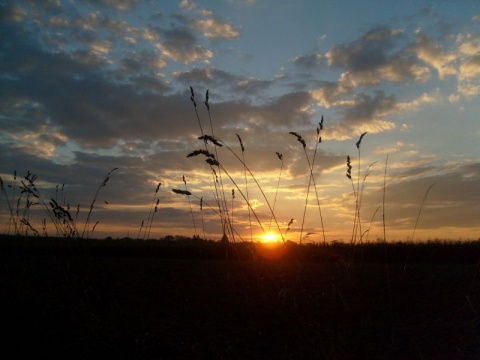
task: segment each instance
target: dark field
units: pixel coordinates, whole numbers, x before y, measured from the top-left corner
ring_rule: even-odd
[[[0,241],[0,321],[3,331],[1,339],[3,352],[12,349],[13,358],[21,358],[28,354],[37,354],[32,358],[204,359],[480,359],[480,282],[477,263],[480,256],[480,242],[473,242],[461,245],[452,243],[404,244],[358,246],[353,250],[349,245],[313,246],[281,245],[282,259],[272,259],[275,250],[244,244],[230,245],[228,253],[224,244],[174,239],[170,242],[98,241],[28,238],[6,238]]]

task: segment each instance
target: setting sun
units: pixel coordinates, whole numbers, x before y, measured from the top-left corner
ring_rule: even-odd
[[[278,242],[279,238],[278,235],[272,232],[266,232],[265,234],[261,235],[261,242],[265,243],[269,243]]]

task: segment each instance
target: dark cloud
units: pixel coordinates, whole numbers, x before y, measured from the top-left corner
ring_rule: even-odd
[[[183,72],[177,72],[173,73],[173,77],[178,81],[188,86],[192,86],[197,89],[199,86],[203,93],[207,87],[219,90],[217,89],[224,88],[230,93],[234,92],[235,94],[243,96],[254,96],[259,94],[271,87],[275,82],[270,80],[254,79],[250,79],[230,73],[211,67],[206,67],[204,68],[194,68],[191,70]],[[219,94],[221,98],[225,98],[225,94]]]
[[[354,105],[344,107],[344,111],[342,111],[344,115],[344,121],[359,123],[364,123],[376,118],[377,117],[389,112],[395,108],[396,100],[393,95],[387,96],[382,92],[377,92],[373,97],[366,94],[361,94],[356,96]]]
[[[12,3],[2,3],[4,4],[0,4],[0,21],[4,24],[8,22],[12,22],[21,21],[25,18],[25,13],[21,7]]]
[[[220,129],[224,129],[228,130],[231,126],[226,126],[230,123],[243,128],[250,128],[261,131],[254,134],[259,137],[272,131],[279,132],[292,131],[292,128],[300,129],[310,124],[311,114],[307,111],[311,101],[310,95],[306,92],[294,92],[275,98],[264,104],[253,104],[247,100],[239,101],[227,101],[216,104],[213,111],[215,121]]]
[[[171,60],[180,62],[184,64],[188,64],[199,59],[208,59],[214,55],[206,48],[198,44],[198,41],[194,33],[189,29],[185,27],[181,28],[166,29],[153,28],[160,36],[162,40],[157,46],[164,56]]]
[[[11,122],[17,132],[20,126],[24,131],[31,131],[47,121],[64,132],[70,139],[86,145],[102,147],[110,147],[120,138],[133,139],[141,137],[147,140],[160,136],[178,136],[185,127],[182,122],[174,119],[186,119],[183,109],[188,103],[188,95],[160,96],[162,92],[168,89],[161,81],[143,77],[133,78],[133,83],[117,83],[115,77],[111,78],[110,72],[81,63],[67,54],[62,53],[52,54],[41,50],[26,39],[2,54],[1,72],[12,75],[7,77],[1,90],[2,100],[5,104],[16,104],[9,112],[2,115]],[[20,108],[25,114],[23,122],[18,121],[19,104],[23,104]],[[139,83],[148,87],[138,88]]]
[[[356,41],[336,46],[327,54],[327,58],[330,65],[349,69],[353,72],[371,70],[377,68],[386,63],[389,54],[397,46],[397,40],[401,34],[386,27],[380,27],[369,31]]]

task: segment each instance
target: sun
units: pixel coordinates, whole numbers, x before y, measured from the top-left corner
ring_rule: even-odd
[[[266,232],[266,233],[260,236],[262,242],[265,243],[273,243],[278,242],[278,235],[272,232]]]

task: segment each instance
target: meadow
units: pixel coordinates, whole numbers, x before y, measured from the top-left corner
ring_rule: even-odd
[[[4,332],[2,339],[4,351],[11,349],[18,359],[31,353],[52,358],[133,358],[281,359],[476,359],[480,353],[480,283],[477,264],[480,242],[456,243],[439,242],[356,245],[354,256],[350,244],[313,245],[283,244],[232,244],[176,237],[147,242],[130,239],[106,240],[77,240],[59,238],[5,237],[0,240],[1,278],[0,318]]]
[[[430,187],[424,195],[409,242],[386,242],[388,230],[383,220],[383,239],[368,240],[370,226],[362,214],[362,199],[370,166],[363,168],[361,161],[361,143],[366,133],[361,134],[356,144],[358,154],[355,160],[348,156],[345,165],[346,177],[351,183],[354,208],[351,240],[326,242],[321,205],[314,170],[318,145],[322,142],[323,117],[316,130],[316,143],[311,154],[301,134],[290,132],[303,149],[308,167],[308,180],[303,219],[299,219],[299,241],[289,241],[290,224],[276,218],[275,200],[268,199],[244,158],[242,139],[237,134],[241,153],[237,153],[227,144],[215,137],[207,91],[205,98],[211,135],[204,132],[198,113],[194,92],[191,87],[191,99],[199,125],[201,147],[186,156],[205,160],[211,173],[213,201],[209,204],[187,188],[172,190],[177,196],[198,197],[202,205],[216,215],[223,234],[222,241],[212,241],[197,234],[192,238],[175,235],[153,240],[150,235],[159,203],[155,192],[146,221],[142,223],[135,238],[95,239],[94,213],[98,195],[117,168],[111,169],[100,184],[82,222],[75,211],[57,198],[45,198],[37,185],[36,174],[29,173],[14,185],[0,182],[9,209],[8,232],[0,238],[0,320],[4,329],[3,348],[20,358],[32,353],[49,358],[214,359],[474,359],[480,358],[480,241],[415,241],[414,236]],[[266,228],[251,201],[252,188],[262,196],[269,213],[269,223],[279,234],[278,242],[264,243],[246,240],[239,231],[230,201],[235,192],[248,210],[249,228]],[[304,223],[307,205],[317,207],[323,241],[309,243]],[[245,178],[235,179],[219,159],[219,151],[230,153],[242,167]],[[47,216],[38,222],[32,216],[34,207],[40,207]],[[377,210],[385,220],[384,202]]]

